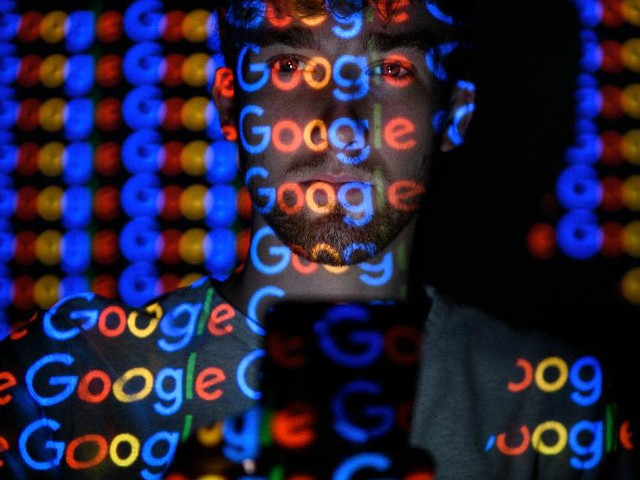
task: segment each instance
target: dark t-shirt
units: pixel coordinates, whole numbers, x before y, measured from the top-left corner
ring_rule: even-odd
[[[180,444],[200,428],[246,412],[259,397],[259,366],[262,356],[262,328],[229,305],[216,291],[214,282],[207,278],[161,297],[139,310],[88,293],[68,298],[18,330],[0,344],[0,479],[160,479]],[[430,452],[435,460],[437,480],[488,479],[633,479],[630,428],[610,397],[605,373],[597,359],[541,334],[513,328],[473,308],[460,306],[433,289],[427,290],[433,303],[425,323],[422,357],[410,438],[412,443]]]

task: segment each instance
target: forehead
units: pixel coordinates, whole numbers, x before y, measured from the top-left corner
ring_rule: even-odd
[[[242,40],[258,43],[272,43],[272,35],[291,30],[306,31],[309,36],[342,40],[361,38],[373,32],[383,33],[392,37],[406,35],[423,36],[431,45],[452,40],[455,34],[452,24],[453,19],[440,11],[433,3],[422,0],[369,0],[359,7],[348,0],[339,0],[335,2],[327,0],[246,0],[240,3],[246,7],[241,10],[244,20]]]

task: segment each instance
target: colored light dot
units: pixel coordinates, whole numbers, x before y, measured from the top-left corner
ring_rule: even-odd
[[[182,124],[188,129],[192,131],[203,131],[213,117],[213,111],[210,99],[202,96],[189,98],[184,105],[181,114]]]
[[[623,247],[625,252],[629,255],[635,257],[640,257],[640,221],[633,221],[628,224],[624,227],[623,242]]]
[[[621,11],[622,15],[627,22],[631,24],[636,26],[640,26],[640,0],[623,0],[621,7]]]
[[[248,256],[250,246],[251,236],[251,232],[250,228],[244,228],[237,234],[236,245],[236,256],[240,262],[245,262]]]
[[[40,149],[37,156],[38,169],[45,175],[49,177],[54,177],[58,176],[62,173],[63,165],[63,156],[65,152],[65,145],[60,142],[49,142]]]
[[[623,89],[621,99],[621,104],[624,111],[627,115],[633,118],[640,119],[640,84],[637,83],[629,85]]]
[[[58,301],[59,297],[60,279],[53,275],[44,275],[35,282],[34,289],[34,299],[36,304],[42,309],[47,309],[52,306]]]
[[[541,223],[532,226],[527,235],[527,248],[531,255],[540,259],[548,259],[553,257],[556,251],[555,229],[550,225]]]
[[[199,265],[203,263],[205,254],[204,242],[207,237],[206,231],[204,229],[192,228],[183,233],[179,243],[179,251],[182,258],[188,263],[192,265]]]
[[[237,212],[241,219],[246,220],[250,220],[252,212],[252,203],[250,195],[246,187],[242,186],[238,191],[237,198]]]
[[[632,175],[626,179],[623,183],[622,187],[622,191],[624,203],[629,209],[636,211],[640,211],[640,175]]]
[[[43,129],[49,132],[57,132],[61,130],[64,122],[64,113],[66,106],[66,102],[60,98],[52,98],[45,101],[40,107],[38,116],[38,120]]]
[[[640,73],[640,38],[633,38],[626,41],[623,45],[621,51],[621,55],[622,61],[625,67],[633,72]]]
[[[168,274],[170,273],[161,275],[158,281],[160,288],[159,287],[160,292],[165,293],[175,290],[179,286],[180,282],[180,277],[175,274]]]
[[[60,249],[62,237],[61,233],[56,230],[46,230],[37,236],[35,247],[36,256],[41,263],[48,266],[57,265],[60,261]]]
[[[208,189],[203,185],[191,185],[182,192],[180,200],[180,210],[184,217],[196,221],[204,218],[208,201]]]
[[[210,14],[209,10],[201,9],[196,9],[185,15],[182,24],[182,32],[186,40],[196,43],[206,41],[208,34],[207,25]]]
[[[601,111],[600,113],[604,118],[611,119],[618,119],[623,116],[622,97],[622,90],[620,87],[612,85],[607,85],[602,87],[600,91],[602,99]]]
[[[622,47],[619,42],[612,40],[603,40],[600,45],[603,55],[602,65],[601,67],[603,71],[613,74],[620,73],[623,69],[623,64],[621,55]]]
[[[62,209],[62,201],[64,194],[64,190],[58,186],[53,185],[46,187],[38,194],[36,206],[39,216],[45,220],[50,221],[55,221],[61,219]]]
[[[605,257],[612,258],[620,257],[624,253],[623,246],[623,242],[624,228],[619,224],[615,222],[606,222],[601,226],[603,234],[603,243],[601,248],[601,252]]]
[[[640,129],[634,129],[625,133],[622,138],[622,142],[621,149],[623,158],[630,163],[636,165],[640,165]]]
[[[640,268],[633,268],[626,273],[623,277],[621,281],[621,292],[623,297],[629,302],[636,305],[640,305]]]
[[[187,274],[183,276],[181,280],[180,279],[179,287],[187,287],[194,283],[195,282],[201,279],[204,275],[203,273],[195,272]]]
[[[623,182],[617,177],[609,176],[601,179],[602,195],[600,206],[604,211],[618,211],[625,205],[623,189]]]
[[[623,160],[621,148],[622,142],[622,136],[619,132],[613,131],[605,131],[600,136],[602,147],[601,161],[606,165],[613,166],[620,164]]]
[[[194,176],[199,176],[204,175],[206,168],[206,155],[211,153],[209,151],[209,144],[202,140],[196,140],[186,144],[180,154],[180,163],[183,171],[188,174]]]
[[[186,84],[192,87],[200,87],[206,85],[209,77],[208,67],[210,60],[210,55],[203,53],[196,53],[187,57],[182,66],[182,78]]]
[[[44,16],[40,25],[40,33],[41,37],[45,42],[53,44],[59,42],[64,39],[66,33],[67,15],[65,12],[57,10],[48,13]]]
[[[65,70],[67,62],[67,58],[65,56],[58,54],[53,54],[44,59],[40,66],[39,73],[40,80],[43,85],[49,88],[55,88],[59,87],[63,84],[65,77]]]

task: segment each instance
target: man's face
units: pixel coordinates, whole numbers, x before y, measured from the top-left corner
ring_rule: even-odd
[[[427,164],[434,148],[433,116],[439,107],[437,99],[438,83],[427,60],[429,49],[441,42],[436,35],[443,28],[427,11],[423,2],[400,1],[398,9],[385,15],[371,8],[347,16],[331,13],[313,17],[278,11],[269,4],[259,26],[261,33],[241,50],[235,74],[235,107],[241,154],[247,184],[257,211],[283,242],[299,254],[313,261],[336,265],[362,262],[383,250],[407,225],[416,214],[425,188]]]

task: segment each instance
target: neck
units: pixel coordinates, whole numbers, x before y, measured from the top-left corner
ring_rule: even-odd
[[[250,253],[242,270],[220,284],[220,292],[236,308],[260,323],[270,306],[280,301],[331,302],[406,301],[409,295],[409,263],[415,226],[415,220],[408,224],[387,248],[366,262],[354,265],[338,267],[310,262],[296,255],[274,235],[264,222],[254,221]]]

